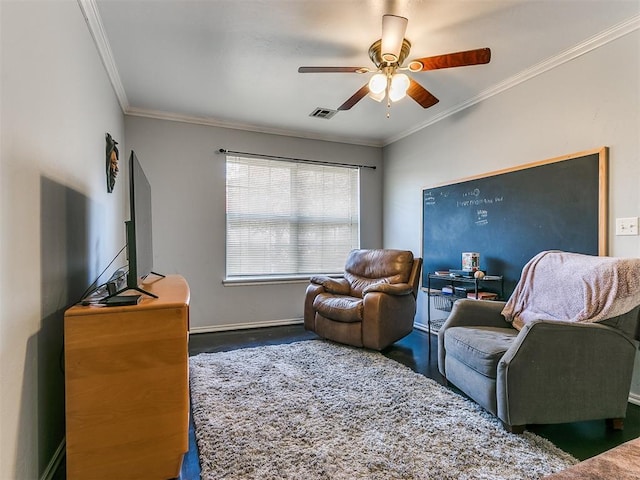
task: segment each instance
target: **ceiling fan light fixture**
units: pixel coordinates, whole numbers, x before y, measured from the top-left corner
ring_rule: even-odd
[[[384,91],[378,93],[374,93],[370,91],[368,95],[370,98],[378,102],[382,102],[386,96],[386,91],[382,90]]]
[[[387,85],[387,76],[381,73],[376,73],[378,74],[373,75],[369,81],[368,85],[370,93],[375,95],[382,94],[384,95]]]
[[[406,93],[410,85],[410,81],[409,77],[405,74],[399,73],[401,74],[394,74],[391,79],[391,83],[389,91],[389,99],[393,102],[400,100],[406,96]]]
[[[406,31],[408,20],[407,18],[388,14],[383,16],[381,46],[382,59],[386,62],[393,63],[397,62],[403,45],[404,36]]]

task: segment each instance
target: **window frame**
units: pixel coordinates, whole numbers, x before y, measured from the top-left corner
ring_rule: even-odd
[[[362,166],[328,162],[308,161],[283,157],[276,157],[256,155],[246,155],[234,154],[225,152],[225,214],[225,274],[222,284],[230,286],[246,285],[277,284],[307,283],[312,275],[327,275],[333,277],[339,277],[343,275],[343,265],[340,266],[339,271],[330,271],[279,273],[241,274],[229,274],[229,190],[230,186],[228,177],[229,171],[229,163],[236,159],[256,165],[260,162],[272,163],[270,162],[285,162],[297,165],[292,169],[303,168],[305,164],[309,164],[309,170],[318,170],[318,167],[326,167],[334,169],[351,169],[351,174],[355,173],[355,179],[349,180],[356,183],[350,189],[352,200],[356,204],[349,207],[350,213],[343,218],[349,218],[353,213],[353,207],[355,207],[357,223],[350,228],[355,228],[355,244],[351,244],[349,249],[360,248],[361,240],[361,184],[362,180],[361,171]],[[305,223],[293,221],[293,225],[302,225]],[[296,216],[290,213],[287,219]],[[344,257],[348,254],[347,250]]]

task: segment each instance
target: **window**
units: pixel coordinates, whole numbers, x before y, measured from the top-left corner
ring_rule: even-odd
[[[226,229],[226,274],[228,279],[247,277],[269,277],[306,276],[319,273],[341,273],[349,250],[359,247],[359,169],[306,163],[234,156],[228,155],[226,162],[226,192],[227,196]]]

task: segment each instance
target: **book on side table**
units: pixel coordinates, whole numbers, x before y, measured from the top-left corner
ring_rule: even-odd
[[[470,292],[468,293],[467,294],[467,298],[471,299],[484,300],[495,300],[499,297],[496,293],[490,292],[478,292],[476,298],[476,294],[474,292]]]

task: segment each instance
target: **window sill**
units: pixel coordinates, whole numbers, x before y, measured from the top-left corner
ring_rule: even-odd
[[[223,278],[222,285],[231,287],[236,286],[246,286],[265,285],[288,284],[309,283],[311,277],[317,275],[326,275],[335,278],[343,277],[341,273],[337,274],[323,274],[301,275],[266,276],[254,276]]]

